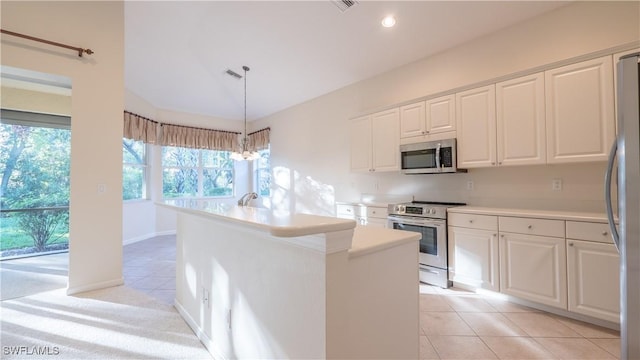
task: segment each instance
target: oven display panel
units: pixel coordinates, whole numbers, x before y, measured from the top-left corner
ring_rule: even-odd
[[[413,214],[422,215],[423,213],[423,208],[421,207],[410,206],[406,206],[405,213],[406,214]]]

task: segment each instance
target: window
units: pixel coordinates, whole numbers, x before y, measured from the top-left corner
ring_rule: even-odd
[[[270,149],[269,148],[262,150],[258,151],[261,157],[254,162],[255,169],[256,181],[255,180],[256,188],[256,192],[261,196],[266,197],[270,196],[271,180],[270,155]]]
[[[123,138],[123,200],[146,199],[146,169],[147,167],[145,145],[142,141],[137,141],[129,139]]]
[[[69,202],[70,180],[69,176],[71,136],[69,117],[23,112],[9,111],[2,109],[2,122],[0,126],[0,174],[2,178],[0,189],[0,258],[19,256],[27,256],[43,252],[64,250],[68,248],[69,226],[68,208]]]
[[[233,196],[233,185],[234,175],[233,160],[229,158],[231,152],[225,151],[203,150],[164,146],[162,150],[163,182],[163,197],[167,198],[190,197],[218,197]]]

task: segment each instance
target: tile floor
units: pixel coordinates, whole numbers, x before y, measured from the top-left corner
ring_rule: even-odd
[[[425,285],[420,285],[420,359],[615,359],[620,357],[620,340],[618,332],[536,310],[502,300],[457,289],[443,289]],[[172,304],[175,292],[175,236],[161,236],[124,246],[124,275],[126,285],[144,292],[168,304]]]

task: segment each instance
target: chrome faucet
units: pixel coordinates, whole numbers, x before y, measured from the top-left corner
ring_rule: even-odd
[[[250,201],[258,198],[258,194],[255,192],[251,192],[244,194],[238,201],[238,205],[241,206],[247,206]]]

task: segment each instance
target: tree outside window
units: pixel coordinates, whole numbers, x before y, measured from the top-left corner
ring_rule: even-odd
[[[1,256],[11,256],[37,252],[66,249],[68,242],[68,212],[70,184],[69,180],[71,131],[67,128],[28,126],[8,124],[0,124],[0,175],[2,176],[0,188],[0,207],[2,214],[0,221],[1,238],[0,245]]]
[[[255,161],[254,165],[256,177],[256,190],[259,196],[266,197],[270,197],[271,181],[270,152],[270,149],[265,149],[257,152],[260,154],[260,158]]]
[[[123,138],[123,200],[145,199],[147,197],[146,192],[146,170],[147,166],[146,155],[146,147],[144,142]]]
[[[234,175],[233,162],[230,158],[230,152],[226,151],[203,150],[164,146],[162,150],[163,182],[163,198],[197,197],[220,197],[233,196],[233,185]]]

